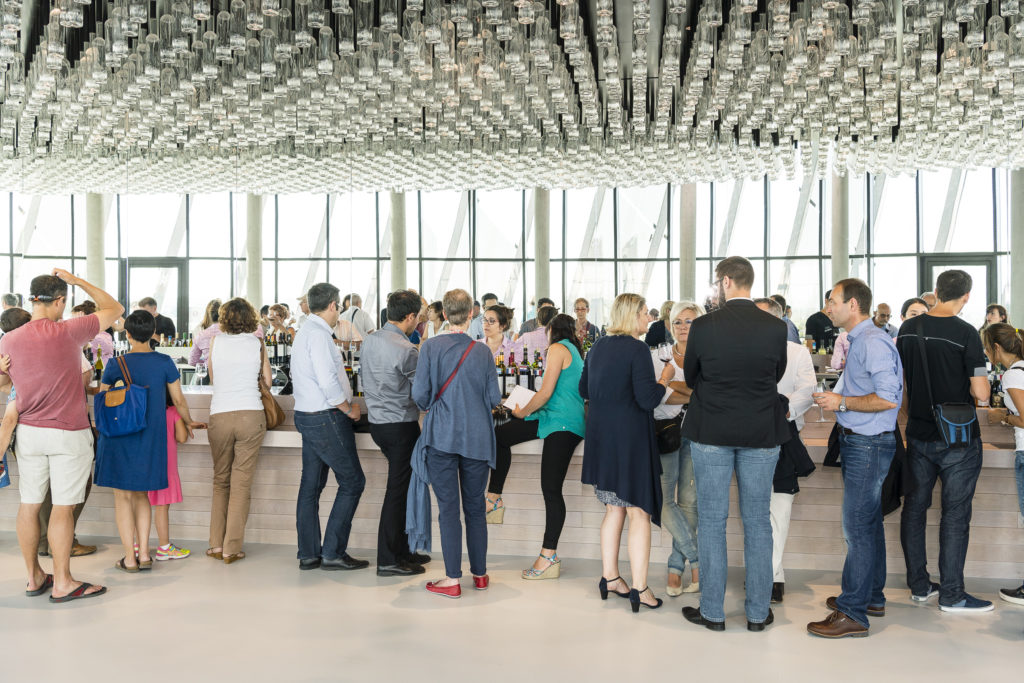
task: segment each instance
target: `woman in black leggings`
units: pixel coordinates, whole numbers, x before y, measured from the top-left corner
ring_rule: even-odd
[[[538,438],[543,439],[541,485],[546,511],[545,533],[541,551],[533,566],[522,573],[523,578],[529,580],[559,578],[560,562],[556,552],[558,539],[564,524],[566,511],[562,488],[573,452],[582,439],[584,432],[584,406],[578,390],[583,364],[579,343],[576,339],[573,318],[561,313],[551,321],[545,372],[541,388],[525,406],[516,406],[513,419],[508,423],[496,428],[497,466],[492,474],[489,491],[500,495],[511,460],[511,446]]]

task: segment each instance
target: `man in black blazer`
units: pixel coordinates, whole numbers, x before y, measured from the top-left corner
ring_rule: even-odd
[[[720,308],[692,322],[684,362],[685,380],[693,392],[682,429],[683,438],[690,439],[698,499],[698,544],[702,592],[700,608],[683,607],[683,615],[690,621],[713,630],[724,630],[724,601],[727,572],[726,522],[728,517],[730,483],[735,470],[744,532],[744,552],[746,568],[746,613],[749,631],[761,631],[774,620],[770,607],[773,550],[769,508],[773,476],[781,444],[790,438],[785,409],[776,390],[787,366],[787,325],[781,320],[757,308],[750,297],[755,274],[750,262],[741,257],[730,257],[717,264],[714,284]]]

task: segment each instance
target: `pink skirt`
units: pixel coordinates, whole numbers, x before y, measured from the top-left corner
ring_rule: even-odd
[[[177,443],[174,437],[174,426],[179,417],[176,410],[173,406],[167,408],[167,427],[168,431],[167,442],[168,487],[161,490],[148,492],[148,497],[151,505],[168,505],[182,502],[183,498],[177,464]]]

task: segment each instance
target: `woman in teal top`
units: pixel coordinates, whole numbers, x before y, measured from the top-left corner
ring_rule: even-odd
[[[580,347],[575,334],[575,323],[572,317],[560,313],[548,325],[550,345],[547,351],[546,367],[541,388],[525,406],[515,406],[512,421],[495,429],[497,457],[496,467],[492,473],[488,496],[488,522],[502,523],[504,510],[500,496],[511,462],[511,446],[535,439],[543,439],[541,471],[541,485],[546,511],[545,533],[541,551],[533,566],[522,573],[523,578],[529,580],[559,578],[560,561],[556,553],[557,544],[565,520],[566,510],[562,489],[572,454],[584,436],[584,404],[578,390],[583,364]]]

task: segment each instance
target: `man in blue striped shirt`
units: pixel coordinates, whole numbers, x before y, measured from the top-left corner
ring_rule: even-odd
[[[834,324],[847,331],[850,344],[845,370],[834,392],[815,393],[815,401],[821,408],[834,411],[839,430],[840,456],[844,488],[843,509],[843,529],[848,549],[842,576],[842,594],[827,600],[826,605],[833,611],[822,621],[808,624],[807,629],[813,635],[830,638],[868,636],[868,616],[883,616],[885,607],[886,561],[881,499],[881,491],[896,449],[896,420],[903,393],[903,370],[901,360],[891,337],[872,323],[871,316],[872,292],[860,279],[845,279],[834,285],[827,303],[827,313]]]

